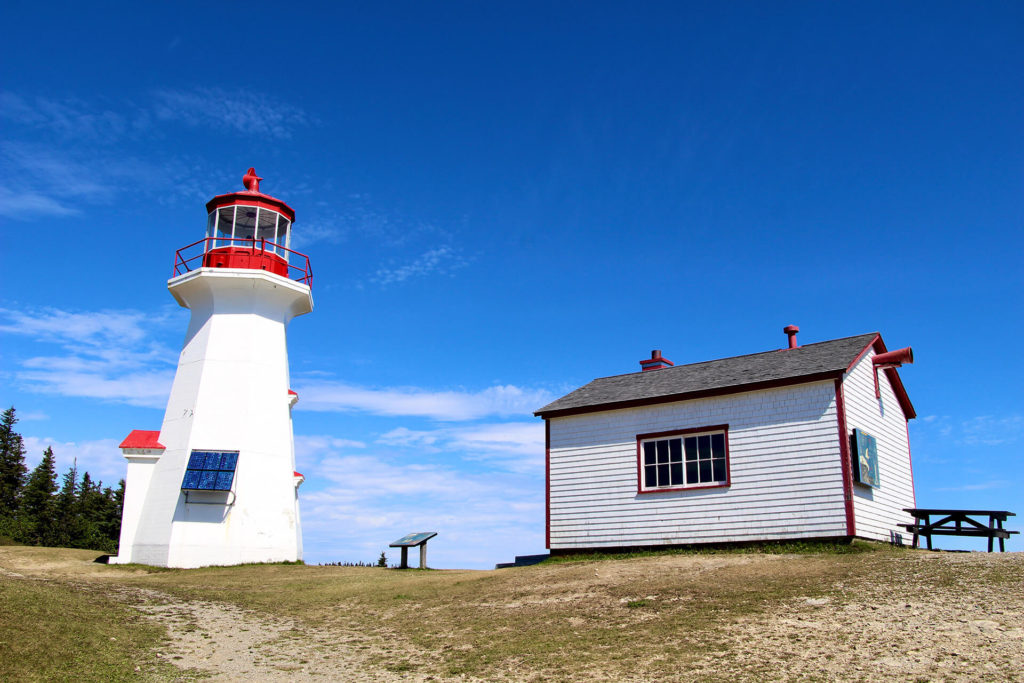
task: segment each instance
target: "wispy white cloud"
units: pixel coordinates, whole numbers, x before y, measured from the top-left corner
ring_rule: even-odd
[[[303,409],[341,412],[360,411],[389,416],[419,416],[444,421],[474,420],[489,416],[525,416],[551,400],[550,392],[537,389],[526,389],[511,385],[500,385],[473,392],[464,390],[433,391],[413,387],[371,388],[326,381],[311,381],[299,386]]]
[[[454,271],[466,265],[466,261],[458,250],[448,245],[429,249],[408,263],[398,265],[394,264],[378,269],[370,279],[373,284],[384,286],[403,282],[409,279],[432,274],[437,275],[449,275]]]
[[[32,359],[38,361],[36,369],[17,372],[16,377],[30,390],[42,393],[71,397],[103,399],[143,407],[161,408],[165,406],[174,374],[172,370],[161,372],[132,372],[112,373],[110,364],[96,359],[91,370],[69,371],[62,369],[58,362],[48,363],[46,359]]]
[[[135,344],[147,336],[144,325],[152,318],[136,311],[73,312],[50,308],[34,312],[29,312],[0,308],[0,314],[7,318],[8,322],[0,324],[0,331],[31,336],[42,341],[83,344],[95,347],[109,346],[113,341],[125,341]]]
[[[190,89],[162,89],[154,92],[154,112],[157,118],[163,121],[179,121],[192,126],[205,126],[230,130],[249,135],[289,138],[295,128],[307,126],[315,122],[304,110],[292,104],[277,101],[264,94],[247,90],[227,90],[220,88],[199,87]]]
[[[543,488],[541,478],[489,472],[471,474],[449,466],[423,462],[395,461],[376,455],[329,455],[314,463],[302,463],[309,483],[300,492],[305,546],[318,548],[315,553],[307,552],[306,562],[349,560],[372,561],[384,550],[396,562],[398,553],[386,544],[411,531],[437,531],[440,535],[430,543],[430,566],[488,568],[497,561],[510,560],[517,554],[543,551]],[[306,456],[297,450],[300,461]],[[307,490],[309,484],[320,488]]]
[[[61,347],[62,354],[38,355],[20,359],[20,368],[13,373],[16,380],[32,391],[65,396],[98,398],[142,406],[163,407],[172,381],[176,353],[157,340],[153,332],[169,323],[169,315],[149,316],[136,311],[77,312],[54,309],[27,311],[0,309],[0,333],[29,337],[39,343]]]
[[[109,167],[100,163],[95,170],[69,157],[67,151],[36,144],[9,142],[0,147],[0,171],[5,177],[5,185],[0,191],[0,213],[12,218],[27,219],[42,216],[68,216],[80,213],[82,204],[105,204],[112,200],[114,193]]]
[[[296,452],[302,452],[307,458],[319,458],[329,453],[333,453],[347,449],[365,449],[366,445],[363,441],[340,438],[327,435],[297,435],[294,437]]]
[[[922,418],[921,430],[926,437],[937,437],[962,446],[998,446],[1017,442],[1024,434],[1024,416],[1012,414],[1003,416],[986,415],[967,418],[956,418],[946,415],[930,415]]]
[[[426,453],[448,452],[458,454],[462,459],[486,461],[502,469],[521,473],[542,471],[544,460],[544,430],[541,421],[496,423],[423,430],[413,430],[402,426],[381,435],[377,440],[379,444]]]
[[[25,220],[48,216],[55,217],[77,215],[93,207],[112,204],[122,193],[133,191],[150,195],[154,202],[165,205],[185,199],[208,199],[210,182],[203,181],[216,175],[194,161],[179,157],[159,159],[135,157],[128,153],[116,153],[106,148],[85,149],[80,146],[64,147],[38,143],[10,142],[0,147],[0,175],[5,176],[5,184],[0,190],[0,215]]]
[[[64,204],[56,198],[42,194],[29,189],[15,189],[0,187],[0,216],[11,218],[22,219],[40,217],[58,217],[74,215],[80,213],[79,209]]]
[[[43,130],[64,139],[72,139],[79,143],[83,141],[109,141],[123,136],[133,128],[133,124],[127,114],[76,98],[60,100],[41,96],[27,97],[8,91],[0,91],[0,116],[14,123]],[[134,108],[129,106],[126,110],[134,115]]]
[[[340,243],[346,240],[346,230],[335,223],[322,219],[309,221],[303,221],[300,229],[295,231],[292,237],[291,247],[300,251],[311,244],[320,243]]]
[[[961,422],[961,439],[965,445],[998,445],[1016,442],[1024,432],[1024,416],[1017,415],[1009,416],[979,416]]]
[[[79,475],[87,471],[94,481],[101,480],[105,486],[116,488],[119,480],[125,477],[125,463],[118,445],[121,439],[113,438],[88,441],[70,442],[61,441],[45,436],[27,435],[23,437],[26,450],[26,463],[30,469],[38,465],[46,448],[52,447],[55,458],[58,476],[63,475],[76,461]]]
[[[946,487],[936,488],[935,491],[946,492],[958,492],[979,491],[1004,488],[1011,486],[1013,482],[1006,480],[989,480],[989,481],[970,483],[952,487]]]
[[[232,90],[208,86],[180,89],[163,88],[153,91],[149,97],[113,103],[72,97],[60,99],[42,96],[27,96],[9,91],[0,91],[0,117],[18,125],[43,130],[50,134],[78,142],[109,142],[149,130],[157,123],[178,122],[191,126],[204,126],[219,130],[227,129],[247,135],[287,138],[295,128],[316,125],[316,119],[294,104],[277,101],[263,93],[239,89]]]
[[[54,98],[0,91],[0,121],[5,121],[8,134],[0,150],[0,174],[6,179],[0,194],[0,215],[20,220],[77,215],[90,206],[109,204],[126,192],[144,193],[160,204],[187,198],[209,199],[211,182],[221,176],[180,151],[154,158],[153,145],[173,123],[218,131],[229,130],[251,136],[285,138],[298,127],[316,122],[296,105],[275,102],[265,95],[211,88],[178,89],[164,89],[132,101],[111,102],[98,99]]]

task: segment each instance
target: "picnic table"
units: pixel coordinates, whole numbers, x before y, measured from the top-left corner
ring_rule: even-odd
[[[932,550],[932,535],[949,535],[988,538],[988,552],[993,552],[993,540],[998,537],[1000,552],[1005,552],[1004,543],[1010,535],[1020,533],[1006,529],[1002,526],[1009,516],[1015,516],[1015,513],[1007,511],[907,508],[903,510],[915,517],[915,523],[899,525],[913,533],[912,547],[918,547],[919,536],[925,537],[928,549]],[[980,520],[987,516],[987,524]],[[936,521],[931,521],[931,517],[938,517]]]

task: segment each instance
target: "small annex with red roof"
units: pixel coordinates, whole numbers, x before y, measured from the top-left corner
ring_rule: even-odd
[[[151,430],[133,430],[122,442],[118,447],[124,450],[157,450],[162,451],[166,448],[158,442],[160,432]]]
[[[913,521],[903,509],[916,507],[907,423],[917,415],[896,368],[914,361],[910,347],[890,352],[876,332],[799,346],[796,326],[787,326],[788,348],[678,366],[657,351],[641,361],[641,371],[596,379],[535,412],[546,421],[546,461],[547,547],[554,553],[584,550],[806,539],[861,538],[900,542],[901,524]]]

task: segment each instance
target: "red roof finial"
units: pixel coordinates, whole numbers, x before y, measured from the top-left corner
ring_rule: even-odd
[[[257,176],[253,167],[250,167],[243,177],[243,184],[248,191],[259,193],[259,183],[263,178]]]

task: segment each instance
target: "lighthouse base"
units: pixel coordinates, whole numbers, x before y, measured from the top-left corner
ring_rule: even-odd
[[[293,562],[301,560],[302,550],[297,491],[302,478],[296,475],[291,413],[295,395],[289,393],[286,329],[289,320],[313,309],[309,287],[271,272],[238,268],[202,268],[171,280],[168,287],[178,302],[192,313],[159,436],[163,453],[142,455],[124,450],[129,460],[120,550],[113,564],[136,563],[179,568],[250,563]]]

